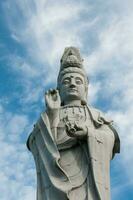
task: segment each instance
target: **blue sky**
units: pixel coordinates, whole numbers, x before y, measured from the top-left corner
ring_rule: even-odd
[[[121,154],[117,155],[111,163],[111,178],[112,200],[133,200],[133,172],[132,168],[133,158],[133,130],[132,126],[133,112],[133,89],[132,89],[133,75],[133,0],[113,0],[109,1],[99,0],[92,1],[92,0],[73,1],[65,0],[60,1],[44,0],[1,0],[0,7],[0,67],[1,71],[0,76],[0,144],[1,148],[0,155],[0,199],[5,200],[35,200],[36,186],[36,173],[33,158],[30,152],[26,148],[25,144],[28,136],[34,124],[43,110],[45,110],[44,93],[47,89],[56,87],[56,78],[59,70],[60,62],[60,58],[66,46],[75,46],[79,48],[84,59],[84,65],[90,81],[88,92],[88,103],[104,111],[110,117],[114,120],[121,139]]]

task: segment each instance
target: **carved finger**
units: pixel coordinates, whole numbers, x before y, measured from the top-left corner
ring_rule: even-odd
[[[74,123],[75,128],[78,128],[79,127],[77,122],[75,120],[75,125]]]
[[[51,88],[48,92],[48,97],[51,98],[52,94],[52,90]]]
[[[55,89],[53,89],[53,94],[57,94],[57,90]]]
[[[67,124],[65,124],[68,129],[69,127],[70,126],[68,122],[65,123]]]
[[[81,126],[78,126],[80,125],[76,122],[75,122],[74,126],[76,130],[81,130]]]
[[[55,89],[55,91],[58,95],[59,93],[58,89]]]
[[[83,126],[79,125],[76,121],[75,123],[76,127],[78,130],[83,130],[84,129]]]
[[[67,132],[69,129],[69,128],[68,124],[65,124]]]
[[[45,101],[47,106],[49,103],[49,98],[46,94],[45,97]]]
[[[53,100],[56,101],[57,101],[57,94],[53,94]]]
[[[56,94],[58,98],[59,100],[60,98],[59,91],[57,90],[56,89]]]

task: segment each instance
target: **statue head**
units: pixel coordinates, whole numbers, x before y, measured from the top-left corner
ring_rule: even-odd
[[[63,106],[65,102],[65,101],[72,100],[80,100],[82,105],[84,105],[87,103],[88,85],[88,80],[85,72],[83,66],[83,60],[80,55],[80,53],[78,49],[74,47],[68,47],[67,49],[66,47],[63,55],[61,59],[61,65],[58,77],[57,86],[61,98],[61,102]]]

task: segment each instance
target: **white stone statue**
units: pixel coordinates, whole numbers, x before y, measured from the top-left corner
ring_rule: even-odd
[[[119,153],[120,149],[120,142],[118,134],[112,125],[112,121],[107,119],[102,113],[102,112],[94,108],[87,106],[88,81],[83,66],[83,61],[80,56],[79,50],[74,47],[67,47],[65,50],[61,60],[61,67],[59,73],[57,84],[57,89],[47,91],[45,95],[46,105],[46,112],[42,113],[27,141],[27,145],[29,149],[33,154],[36,166],[37,178],[37,200],[110,200],[110,160],[114,157],[115,153]]]

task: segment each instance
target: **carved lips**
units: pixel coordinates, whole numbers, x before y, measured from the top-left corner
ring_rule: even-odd
[[[73,88],[69,88],[68,91],[69,92],[75,92],[73,93],[78,92],[78,90]]]

